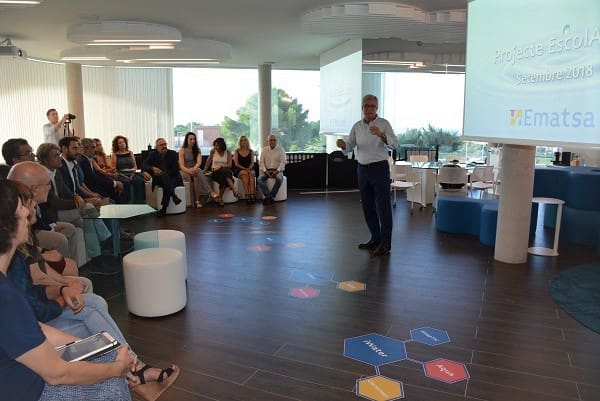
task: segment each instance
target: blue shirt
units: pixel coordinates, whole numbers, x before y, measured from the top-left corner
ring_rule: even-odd
[[[387,120],[377,116],[374,120],[368,123],[363,119],[355,123],[350,132],[346,148],[342,153],[346,154],[355,148],[358,163],[363,165],[381,161],[388,160],[389,155],[389,151],[395,149],[397,145],[397,139],[390,124]],[[379,127],[380,131],[386,135],[387,145],[379,136],[371,134],[369,127],[373,125]]]
[[[33,284],[30,271],[29,266],[25,259],[20,253],[16,252],[12,259],[8,272],[8,278],[21,293],[28,302],[33,310],[37,320],[45,323],[59,316],[62,312],[62,307],[55,301],[48,299],[46,293],[46,286],[38,285]]]
[[[4,274],[0,273],[0,398],[4,401],[26,401],[39,399],[45,384],[44,379],[24,365],[16,361],[16,358],[41,345],[46,339],[29,304],[20,291],[13,286]]]

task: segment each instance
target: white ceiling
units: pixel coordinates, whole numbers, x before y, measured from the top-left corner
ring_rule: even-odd
[[[30,57],[52,60],[58,60],[62,50],[78,46],[66,40],[67,26],[89,22],[115,20],[143,21],[167,25],[179,29],[184,37],[210,39],[230,44],[233,49],[233,57],[219,66],[225,67],[252,68],[266,62],[274,62],[274,69],[319,69],[319,54],[349,39],[352,35],[336,34],[311,34],[303,32],[300,21],[301,15],[313,9],[336,3],[316,0],[221,0],[217,1],[179,0],[45,0],[41,6],[19,8],[5,8],[0,6],[0,38],[10,37],[15,45],[25,50]],[[397,3],[412,5],[426,11],[465,9],[467,0],[403,0]],[[421,50],[440,47],[436,44],[426,44]],[[404,49],[390,48],[385,51],[398,52]],[[397,46],[406,41],[389,41]],[[457,45],[453,44],[453,52]]]

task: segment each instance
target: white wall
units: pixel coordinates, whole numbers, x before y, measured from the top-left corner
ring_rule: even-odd
[[[159,136],[164,136],[169,142],[173,139],[172,73],[170,69],[119,68],[109,67],[82,67],[86,137],[99,137],[108,151],[113,137],[119,133],[128,137],[130,148],[136,152],[144,149]],[[48,108],[55,108],[62,114],[68,112],[64,65],[44,63],[10,58],[0,59],[0,106],[4,116],[0,120],[0,138],[1,142],[14,137],[22,137],[28,140],[34,149],[43,141],[42,127],[47,121],[45,114]]]

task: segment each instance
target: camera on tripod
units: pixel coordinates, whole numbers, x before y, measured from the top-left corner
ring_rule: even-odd
[[[64,122],[65,126],[67,124],[69,124],[73,121],[72,120],[76,119],[76,115],[72,114],[68,113],[70,114],[67,114],[67,117]]]

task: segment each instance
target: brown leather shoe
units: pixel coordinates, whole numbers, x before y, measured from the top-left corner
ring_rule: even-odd
[[[372,250],[372,255],[375,256],[380,256],[387,255],[390,253],[391,249],[391,247],[383,243],[380,243],[376,248]]]

